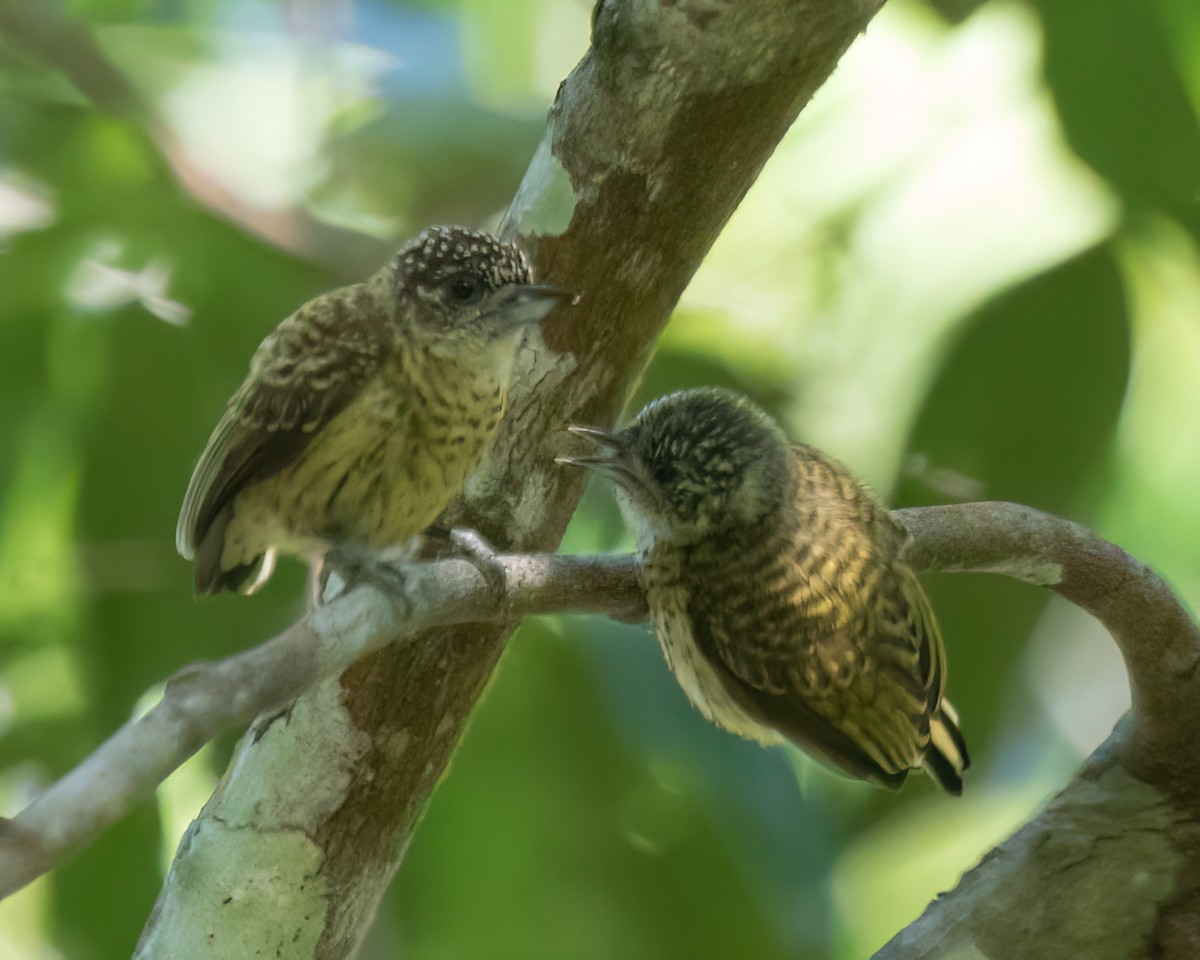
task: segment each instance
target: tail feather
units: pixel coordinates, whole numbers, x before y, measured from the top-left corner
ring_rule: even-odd
[[[259,572],[259,576],[251,583],[249,593],[257,589],[270,574],[274,564],[273,550],[266,563],[261,555],[249,563],[237,565],[229,569],[222,569],[221,561],[224,548],[226,528],[232,517],[232,507],[226,507],[214,519],[195,549],[195,592],[198,597],[212,596],[223,590],[238,591]]]
[[[970,759],[966,744],[958,725],[957,713],[948,701],[943,699],[930,721],[930,743],[924,758],[924,769],[949,793],[956,796],[961,795],[963,785],[961,775],[970,765]]]

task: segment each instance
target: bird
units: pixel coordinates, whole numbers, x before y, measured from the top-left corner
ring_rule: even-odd
[[[905,557],[908,533],[842,464],[809,445],[794,443],[771,417],[743,396],[724,389],[700,388],[675,392],[651,402],[619,433],[575,425],[567,428],[589,445],[587,454],[558,457],[559,462],[597,472],[615,483],[621,511],[636,533],[640,571],[656,633],[669,666],[690,701],[707,719],[733,733],[767,745],[789,741],[842,772],[877,785],[899,789],[910,770],[922,768],[948,793],[959,796],[969,757],[954,708],[944,696],[946,662],[943,641],[930,601]]]
[[[572,296],[549,285],[535,284],[527,258],[516,245],[463,227],[430,226],[406,243],[394,258],[364,282],[327,292],[305,303],[268,334],[251,358],[249,374],[228,402],[191,475],[177,523],[176,546],[183,558],[195,561],[195,592],[202,597],[225,590],[251,592],[270,576],[277,553],[313,558],[343,546],[374,551],[405,543],[424,531],[464,488],[467,478],[482,460],[505,409],[516,356],[526,329]]]

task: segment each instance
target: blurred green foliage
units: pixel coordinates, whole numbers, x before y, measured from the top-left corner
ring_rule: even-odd
[[[147,689],[192,659],[218,657],[266,638],[300,611],[301,572],[288,566],[261,597],[191,601],[189,568],[172,550],[173,519],[194,458],[261,336],[307,296],[372,270],[396,243],[428,221],[486,223],[514,192],[556,85],[585,48],[589,8],[574,0],[484,0],[283,4],[262,0],[74,0],[61,4],[0,3],[0,812],[10,814],[128,718]],[[1200,7],[1185,0],[963,4],[890,3],[792,130],[694,280],[633,403],[688,384],[723,383],[751,392],[801,435],[841,456],[899,505],[985,497],[1019,500],[1093,525],[1160,569],[1193,604],[1200,595],[1195,488],[1200,479],[1200,214]],[[931,579],[951,653],[951,687],[977,760],[957,805],[918,778],[898,797],[835,778],[789,750],[762,750],[712,729],[689,709],[646,631],[588,618],[529,623],[518,633],[384,905],[363,957],[861,957],[879,944],[1069,776],[1122,710],[1116,662],[1084,684],[1071,677],[1110,646],[1077,618],[1048,618],[1040,592],[985,577]],[[0,957],[89,960],[129,955],[179,836],[219,774],[231,744],[206,749],[115,831],[0,907]],[[607,490],[590,488],[563,549],[595,552],[629,545]]]

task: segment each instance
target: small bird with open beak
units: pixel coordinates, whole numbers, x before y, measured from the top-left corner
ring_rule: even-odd
[[[767,744],[788,740],[854,777],[897,789],[912,768],[922,768],[948,792],[958,795],[969,759],[955,712],[943,695],[946,677],[944,645],[928,598],[904,557],[908,534],[841,464],[809,446],[793,443],[770,417],[747,400],[725,390],[695,389],[672,394],[650,403],[626,429],[614,434],[579,426],[569,428],[592,448],[588,455],[560,457],[560,462],[598,472],[615,483],[624,516],[635,527],[649,606],[666,660],[693,705],[708,719],[741,736]]]

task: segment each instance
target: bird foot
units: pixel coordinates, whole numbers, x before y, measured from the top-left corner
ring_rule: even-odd
[[[459,558],[469,561],[482,576],[496,601],[501,604],[507,596],[507,574],[503,564],[498,561],[496,549],[476,530],[465,528],[431,528],[427,533],[427,537],[434,549],[434,555],[436,559]]]
[[[389,551],[380,552],[358,544],[339,544],[325,554],[321,577],[320,595],[322,602],[327,602],[334,597],[345,594],[364,584],[373,586],[394,601],[399,601],[405,597],[407,582],[403,572],[394,565]],[[330,597],[329,578],[331,573],[336,573],[343,585]]]

